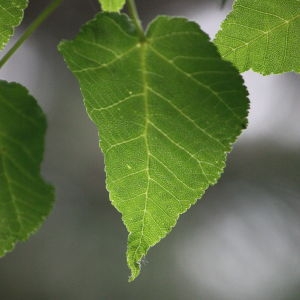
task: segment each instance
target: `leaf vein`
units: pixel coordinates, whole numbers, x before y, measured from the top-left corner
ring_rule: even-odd
[[[224,148],[224,145],[219,140],[214,137],[204,129],[198,125],[195,121],[186,114],[179,108],[169,99],[161,94],[162,93],[157,92],[153,89],[149,87],[147,88],[153,93],[159,97],[167,103],[174,109],[178,112],[186,119],[199,131],[204,134],[211,139],[216,142],[223,148]]]
[[[101,111],[110,109],[120,105],[121,104],[128,101],[129,100],[144,95],[143,93],[139,93],[137,94],[131,95],[120,100],[119,101],[107,106],[99,108],[94,108],[91,110],[91,114],[95,111]]]
[[[202,172],[202,173],[206,179],[207,183],[209,183],[208,177],[207,176],[203,169],[201,161],[196,158],[198,157],[196,157],[187,150],[182,146],[178,143],[173,140],[173,139],[169,137],[167,133],[166,133],[154,124],[155,123],[149,122],[149,124],[159,132],[168,140],[178,148],[183,151],[187,154],[193,159],[197,162]]]
[[[184,71],[176,65],[174,64],[172,60],[170,60],[166,57],[163,55],[153,47],[150,48],[153,50],[154,54],[155,53],[179,72],[183,74],[185,76],[191,79],[191,81],[192,81],[203,88],[207,89],[209,91],[222,103],[224,107],[229,110],[234,117],[240,121],[241,121],[241,119],[234,111],[231,107],[227,105],[227,103],[223,101],[223,99],[219,97],[218,93],[209,86],[201,82],[195,78]]]

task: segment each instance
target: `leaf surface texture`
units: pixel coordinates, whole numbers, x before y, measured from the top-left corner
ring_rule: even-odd
[[[10,83],[1,80],[0,83],[0,256],[11,250],[16,242],[26,240],[40,225],[49,212],[52,206],[53,196],[53,189],[43,181],[40,175],[40,164],[42,159],[44,144],[44,137],[46,126],[45,118],[41,110],[34,99],[30,96],[25,88],[18,84],[14,83]]]
[[[13,34],[14,28],[19,25],[23,18],[24,10],[27,6],[28,4],[28,0],[1,0],[0,3],[0,51],[5,46],[9,39]]]
[[[214,45],[209,42],[207,35],[202,32],[197,24],[181,18],[160,17],[151,23],[146,33],[146,42],[141,42],[133,24],[125,15],[113,14],[99,14],[96,18],[84,26],[74,41],[63,42],[59,47],[69,67],[79,80],[88,114],[98,128],[100,136],[100,146],[104,154],[107,179],[107,187],[113,204],[121,214],[129,234],[128,240],[127,261],[132,273],[129,280],[133,280],[140,273],[140,262],[150,248],[169,233],[181,213],[185,212],[204,192],[208,186],[214,184],[219,177],[224,167],[226,154],[246,123],[248,105],[246,89],[238,72],[231,64],[221,59]]]
[[[230,61],[242,72],[252,69],[255,71],[265,75],[275,73],[292,72],[290,71],[300,72],[300,0],[265,0],[261,1],[245,0],[236,0],[233,7],[233,11],[229,14],[221,26],[221,30],[217,33],[215,42],[222,56]]]

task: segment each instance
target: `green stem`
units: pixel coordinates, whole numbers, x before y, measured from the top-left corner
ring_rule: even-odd
[[[46,20],[49,15],[60,5],[63,0],[54,0],[50,5],[45,8],[42,12],[29,26],[16,42],[8,52],[4,55],[0,61],[0,68],[4,67],[3,66],[9,59],[18,49],[30,36],[41,24],[42,22]]]
[[[127,2],[128,12],[133,21],[135,25],[141,42],[145,42],[146,38],[144,32],[138,13],[135,2],[134,0],[127,0]]]

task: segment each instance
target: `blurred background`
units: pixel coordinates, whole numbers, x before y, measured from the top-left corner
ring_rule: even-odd
[[[82,24],[95,15],[99,9],[98,0],[65,0],[63,4],[34,34],[5,66],[0,73],[0,78],[22,83],[38,101],[46,113],[48,120],[45,157],[42,170],[44,177],[56,187],[56,202],[53,210],[40,230],[26,242],[18,244],[15,250],[0,260],[0,300],[116,300],[120,299],[225,300],[300,300],[300,126],[299,122],[300,102],[300,75],[290,74],[264,77],[250,72],[243,74],[250,93],[251,107],[248,127],[243,133],[229,156],[225,172],[218,184],[210,188],[202,199],[179,219],[178,224],[169,235],[150,251],[143,266],[141,275],[135,282],[128,284],[127,280],[129,275],[125,257],[127,234],[118,212],[111,206],[105,187],[105,178],[102,155],[98,148],[97,130],[86,115],[78,85],[56,50],[56,46],[61,39],[74,37]],[[144,25],[158,14],[179,15],[195,20],[212,38],[231,7],[231,0],[221,10],[221,0],[151,0],[136,0]],[[16,30],[18,36],[32,20],[51,0],[31,0],[23,25]]]

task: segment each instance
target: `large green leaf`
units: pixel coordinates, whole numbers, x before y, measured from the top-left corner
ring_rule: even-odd
[[[246,0],[236,0],[232,12],[228,15],[216,37],[215,42],[223,58],[230,60],[241,72],[251,69],[264,75],[272,73],[280,73],[293,71],[300,72],[300,0],[264,0],[260,1]]]
[[[79,80],[87,111],[99,130],[101,147],[105,158],[107,185],[112,203],[122,214],[122,218],[129,232],[127,256],[127,262],[132,272],[130,280],[134,279],[140,272],[140,262],[150,248],[168,233],[175,224],[180,214],[186,211],[204,192],[208,186],[215,183],[224,168],[226,152],[230,151],[231,145],[245,126],[248,106],[246,89],[238,72],[227,61],[222,61],[215,47],[195,23],[179,18],[159,17],[150,25],[146,35],[146,41],[140,42],[135,27],[125,15],[113,14],[99,14],[96,18],[83,27],[75,40],[61,43],[60,49],[69,67]]]
[[[9,39],[12,35],[15,27],[19,25],[23,18],[24,9],[26,8],[28,4],[28,0],[1,0],[0,3],[0,51],[5,46]]]
[[[27,239],[40,225],[51,209],[53,198],[53,189],[42,180],[39,173],[40,165],[42,158],[46,125],[45,117],[34,99],[30,96],[25,88],[18,84],[0,81],[0,256],[4,255],[7,251],[11,250],[16,242]]]
[[[124,0],[99,0],[100,3],[103,11],[112,12],[117,12],[121,10],[125,4],[126,1]]]

